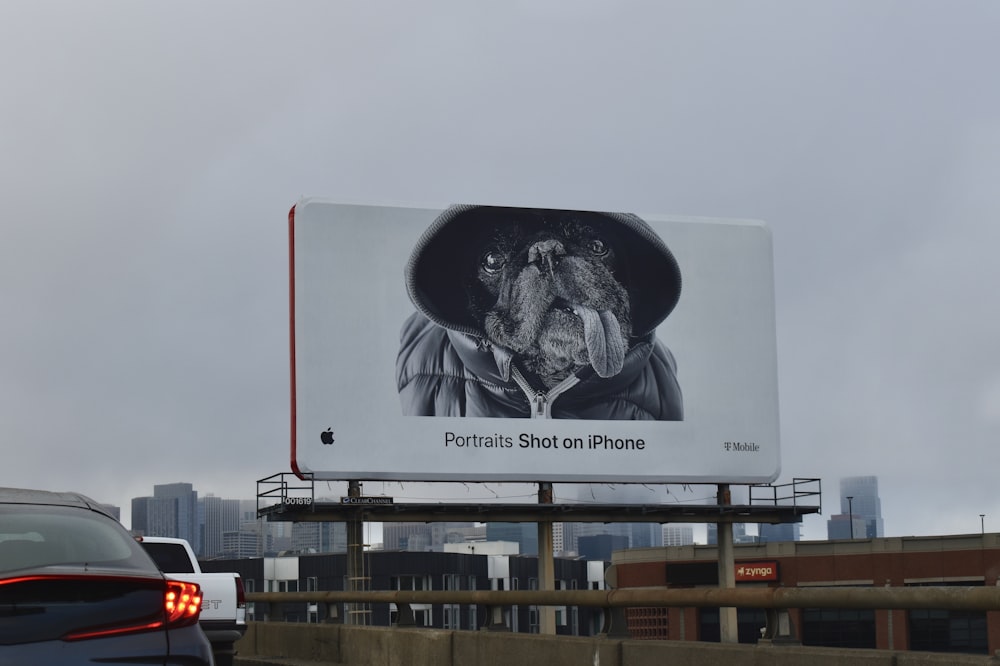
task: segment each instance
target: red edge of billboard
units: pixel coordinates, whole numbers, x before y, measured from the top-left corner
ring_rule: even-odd
[[[294,223],[296,206],[294,204],[289,211],[288,220],[289,246],[289,298],[290,352],[290,394],[291,398],[290,405],[291,416],[290,423],[290,468],[297,477],[304,478],[304,474],[298,469],[296,445],[296,366],[295,333],[295,274],[294,270],[295,262]]]

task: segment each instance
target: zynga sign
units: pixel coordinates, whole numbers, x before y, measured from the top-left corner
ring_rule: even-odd
[[[736,582],[767,581],[774,581],[778,580],[778,565],[777,561],[767,561],[763,562],[741,563],[735,564]]]

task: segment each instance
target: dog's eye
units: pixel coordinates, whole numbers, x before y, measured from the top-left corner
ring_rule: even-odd
[[[484,254],[481,260],[481,265],[484,270],[489,273],[494,273],[500,271],[506,263],[506,258],[504,254],[498,251],[493,250]]]
[[[610,248],[601,240],[596,238],[589,241],[588,248],[591,253],[597,256],[602,256],[607,254]]]

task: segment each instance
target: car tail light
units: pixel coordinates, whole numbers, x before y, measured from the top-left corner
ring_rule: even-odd
[[[175,581],[168,581],[165,596],[165,610],[167,614],[166,622],[169,627],[176,627],[185,626],[197,623],[202,608],[202,598],[199,584]]]
[[[71,641],[90,639],[129,633],[179,628],[197,623],[201,610],[202,598],[199,584],[174,581],[165,581],[166,585],[163,596],[163,618],[152,622],[131,624],[127,623],[110,627],[100,627],[78,630],[64,636],[62,640]]]
[[[245,594],[245,590],[243,582],[241,577],[237,576],[235,579],[237,592],[236,600],[237,604],[237,608],[245,608],[246,604]]]
[[[77,641],[117,635],[178,628],[198,623],[202,598],[199,584],[152,578],[137,578],[125,576],[87,575],[32,575],[0,580],[3,600],[31,613],[24,616],[39,621],[25,628],[26,632],[44,634],[67,641]]]

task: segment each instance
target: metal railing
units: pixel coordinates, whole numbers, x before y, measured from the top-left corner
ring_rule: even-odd
[[[933,609],[971,611],[1000,611],[1000,587],[940,586],[936,587],[889,587],[877,588],[855,587],[805,588],[628,588],[608,590],[414,591],[369,591],[365,592],[333,591],[248,593],[246,601],[274,605],[290,603],[324,604],[327,621],[342,621],[338,606],[344,603],[395,604],[398,612],[396,626],[414,626],[412,605],[431,605],[452,604],[485,606],[488,610],[488,622],[484,629],[504,631],[509,629],[503,623],[504,609],[514,606],[567,606],[604,608],[604,636],[618,638],[629,636],[623,609],[631,607],[718,607],[757,608],[766,610],[767,624],[762,637],[778,641],[796,642],[794,627],[787,610],[807,608],[897,610]]]
[[[294,505],[298,508],[315,506],[315,495],[314,482],[311,478],[303,479],[289,472],[280,472],[257,481],[257,512],[259,516],[264,508],[276,506],[281,507]]]
[[[749,486],[749,501],[751,505],[766,504],[773,506],[780,506],[784,505],[799,506],[804,503],[810,505],[806,500],[811,498],[818,507],[822,493],[822,484],[820,478],[793,478],[791,482],[783,484],[762,484]]]

